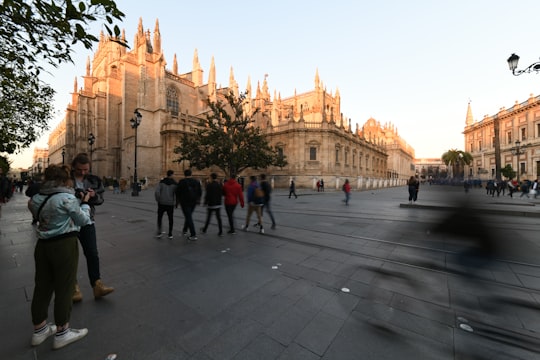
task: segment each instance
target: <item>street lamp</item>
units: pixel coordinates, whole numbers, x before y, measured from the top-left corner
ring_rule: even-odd
[[[511,153],[517,157],[517,179],[518,185],[520,182],[520,172],[521,172],[519,159],[521,154],[525,154],[525,150],[522,149],[524,146],[525,148],[529,146],[528,144],[523,146],[521,146],[521,142],[517,139],[515,142],[515,147],[511,148]]]
[[[526,73],[536,72],[536,73],[540,72],[540,61],[534,63],[530,65],[526,68],[522,70],[516,70],[518,65],[519,59],[520,57],[514,53],[507,59],[507,60],[509,67],[509,68],[512,72],[513,75],[517,76]]]
[[[133,185],[132,196],[138,196],[139,194],[139,188],[137,174],[137,130],[141,122],[142,118],[142,116],[138,110],[137,108],[134,112],[134,116],[133,117],[130,121],[131,127],[135,129],[135,137],[134,160],[134,168]]]
[[[66,163],[65,162],[65,148],[63,148],[61,153],[62,157],[62,164]]]
[[[95,135],[94,137],[93,133],[90,133],[88,137],[88,142],[90,146],[90,174],[92,171],[91,165],[92,161],[93,145],[95,142]]]

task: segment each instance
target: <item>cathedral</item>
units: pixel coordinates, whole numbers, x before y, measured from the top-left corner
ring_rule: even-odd
[[[49,158],[52,163],[68,163],[79,151],[91,154],[93,173],[106,178],[123,178],[132,182],[135,169],[139,179],[151,185],[159,181],[170,168],[180,177],[190,163],[174,161],[179,157],[173,152],[184,134],[193,132],[199,121],[208,111],[206,100],[216,101],[223,100],[223,95],[232,91],[237,97],[240,91],[231,66],[228,87],[217,87],[214,58],[212,58],[206,81],[195,49],[191,71],[186,73],[179,72],[176,53],[170,69],[161,48],[161,36],[157,19],[153,33],[144,30],[141,18],[130,50],[102,34],[92,61],[88,59],[81,87],[75,79],[71,102],[67,107],[65,117],[49,136]],[[293,178],[298,187],[313,188],[318,180],[323,179],[327,188],[339,188],[347,178],[356,190],[403,185],[414,172],[414,150],[399,136],[396,128],[390,124],[382,125],[374,119],[368,119],[363,126],[353,126],[352,121],[341,113],[341,97],[338,89],[333,93],[326,90],[315,70],[314,87],[309,91],[282,98],[276,91],[270,95],[266,78],[252,87],[251,78],[247,78],[247,111],[261,109],[255,116],[255,123],[267,137],[268,142],[285,155],[288,163],[286,167],[243,171],[239,176],[257,175],[264,171],[276,187],[286,187]],[[216,169],[193,170],[195,177],[203,178]],[[139,126],[133,127],[134,112],[142,115]],[[121,40],[125,43],[125,31]]]

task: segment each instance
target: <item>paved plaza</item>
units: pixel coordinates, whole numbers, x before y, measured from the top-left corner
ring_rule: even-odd
[[[286,190],[274,191],[273,209],[278,227],[271,231],[268,215],[264,216],[266,234],[260,235],[252,225],[250,231],[219,237],[215,218],[205,234],[198,234],[198,242],[188,243],[181,233],[183,217],[179,208],[175,212],[174,239],[156,238],[156,207],[152,189],[143,190],[138,197],[107,192],[105,203],[97,209],[96,223],[102,278],[116,292],[96,302],[93,298],[86,271],[86,261],[81,250],[78,276],[84,299],[73,307],[71,326],[89,328],[89,334],[82,340],[59,350],[52,350],[52,338],[35,348],[29,346],[32,329],[30,314],[34,270],[33,253],[35,238],[25,195],[18,193],[0,209],[1,326],[0,349],[2,359],[66,359],[103,360],[113,353],[118,360],[177,359],[217,360],[234,359],[292,359],[296,360],[341,359],[539,359],[540,344],[540,199],[487,195],[483,189],[472,189],[467,195],[461,187],[421,185],[418,203],[409,205],[406,187],[353,192],[349,207],[344,205],[341,191],[318,192],[298,188],[298,199],[289,199]],[[499,240],[500,250],[493,261],[464,264],[462,254],[470,229],[478,226]],[[195,213],[196,229],[202,228],[207,209],[199,206]],[[237,229],[245,222],[246,209],[236,209]],[[455,210],[466,202],[470,218]],[[224,233],[228,230],[226,215],[222,210]],[[54,321],[51,306],[49,320]]]

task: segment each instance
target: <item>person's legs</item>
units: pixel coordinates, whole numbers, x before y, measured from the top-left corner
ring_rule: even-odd
[[[263,210],[266,209],[266,211],[269,215],[271,219],[272,225],[272,227],[275,227],[276,224],[275,219],[272,212],[271,207],[271,203],[269,200],[264,206]]]
[[[35,282],[31,305],[31,309],[32,321],[35,326],[42,324],[48,318],[48,308],[54,291],[53,274],[49,267],[47,253],[47,244],[42,240],[38,240],[34,251],[35,267]]]
[[[264,233],[263,223],[262,218],[262,206],[255,206],[255,209],[259,224],[259,231],[260,233]]]
[[[97,245],[95,224],[92,224],[81,227],[79,234],[79,240],[83,249],[83,252],[86,258],[89,280],[94,291],[94,296],[96,299],[106,295],[114,291],[114,288],[106,286],[101,282],[99,259]]]
[[[173,227],[174,223],[174,216],[173,218],[174,212],[174,206],[172,205],[168,205],[166,208],[166,210],[168,218],[168,235],[169,237],[172,236]]]
[[[51,251],[51,263],[54,275],[54,289],[55,296],[54,305],[55,323],[59,328],[69,322],[72,308],[72,296],[75,286],[78,263],[79,252],[78,248],[77,239],[74,237],[57,241],[50,249],[55,252],[53,255]]]
[[[162,232],[162,220],[165,209],[164,205],[158,204],[157,224],[157,235],[160,236]]]
[[[190,230],[191,236],[196,236],[196,232],[193,219],[193,215],[195,208],[195,206],[191,206],[193,207],[190,207],[188,225]]]
[[[220,235],[222,235],[222,222],[220,212],[220,208],[216,208],[215,211],[215,213],[217,220],[219,232],[217,233]]]
[[[254,205],[250,204],[249,203],[246,218],[245,227],[246,231],[248,229],[251,215],[254,210]]]
[[[230,229],[229,232],[231,233],[235,231],[234,220],[234,211],[236,207],[236,205],[225,205],[225,208],[228,219]]]
[[[213,209],[207,208],[207,214],[205,223],[203,227],[201,230],[202,233],[206,233],[208,226],[209,225],[212,212]]]
[[[79,235],[79,240],[81,244],[87,263],[87,269],[91,287],[95,287],[95,282],[100,279],[100,268],[98,252],[97,246],[95,224],[92,224],[81,227]]]

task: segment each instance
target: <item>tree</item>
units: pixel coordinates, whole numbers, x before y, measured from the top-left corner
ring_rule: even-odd
[[[508,164],[503,168],[501,170],[501,174],[505,177],[509,179],[513,179],[516,175],[517,174],[516,171],[515,172],[510,164]]]
[[[0,155],[0,178],[2,175],[7,175],[10,169],[10,165],[11,163],[7,157]]]
[[[61,1],[55,0],[44,1],[4,0],[0,5],[0,72],[2,74],[0,93],[0,112],[3,116],[0,120],[0,152],[13,153],[20,149],[30,146],[44,131],[48,130],[48,124],[54,114],[51,99],[55,91],[38,78],[47,64],[56,67],[62,63],[72,62],[71,55],[75,44],[82,43],[87,49],[91,49],[93,43],[98,41],[97,37],[87,32],[88,25],[95,21],[102,20],[108,34],[121,44],[119,26],[111,27],[115,20],[121,20],[124,16],[113,0],[65,0]]]
[[[213,102],[207,99],[209,110],[206,114],[206,118],[199,121],[198,127],[193,134],[186,134],[180,141],[180,145],[173,150],[181,156],[175,161],[180,162],[185,160],[189,161],[190,165],[200,170],[214,166],[218,167],[227,175],[232,176],[238,174],[247,168],[265,168],[272,165],[282,167],[287,164],[286,159],[277,148],[272,148],[268,143],[264,134],[262,134],[259,128],[254,126],[254,116],[260,111],[256,108],[252,114],[246,114],[244,108],[247,93],[241,94],[236,98],[232,92],[225,95],[226,102],[221,101]]]
[[[464,165],[469,165],[473,162],[473,157],[470,153],[460,150],[454,149],[450,149],[442,155],[441,159],[443,160],[446,165],[450,167],[451,171],[451,176],[455,177],[456,172],[462,178],[464,174]],[[460,170],[463,169],[463,171]]]

